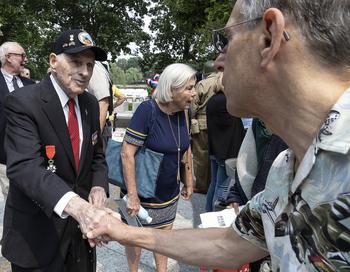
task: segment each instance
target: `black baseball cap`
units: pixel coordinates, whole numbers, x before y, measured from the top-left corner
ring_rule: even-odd
[[[81,29],[75,29],[71,30],[68,30],[61,34],[56,40],[54,44],[53,52],[57,55],[63,53],[72,54],[81,52],[85,50],[89,49],[93,51],[95,55],[95,60],[99,61],[103,61],[107,60],[107,55],[105,51],[99,47],[95,46],[95,45],[90,35],[85,31]]]

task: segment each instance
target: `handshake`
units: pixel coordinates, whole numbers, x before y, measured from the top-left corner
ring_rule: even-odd
[[[117,228],[120,224],[120,230],[127,226],[121,222],[120,215],[112,210],[105,207],[104,208],[106,199],[105,193],[103,189],[99,191],[97,189],[94,193],[94,187],[89,197],[89,202],[77,196],[72,198],[67,205],[64,211],[75,219],[79,223],[79,227],[82,233],[83,238],[88,240],[91,247],[100,246],[104,243],[107,243],[112,240],[116,240],[118,238],[113,236],[113,239],[108,235],[112,233],[112,229]],[[92,193],[94,195],[90,197]]]

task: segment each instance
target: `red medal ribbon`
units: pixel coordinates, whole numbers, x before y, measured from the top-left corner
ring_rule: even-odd
[[[55,155],[55,146],[53,145],[49,145],[45,146],[46,151],[46,155],[48,158],[48,159],[52,160]]]

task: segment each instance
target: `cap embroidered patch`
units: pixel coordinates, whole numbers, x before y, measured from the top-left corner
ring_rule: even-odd
[[[81,29],[71,29],[73,30],[68,30],[62,33],[56,40],[54,44],[53,51],[56,55],[63,53],[70,54],[76,54],[89,49],[93,52],[95,56],[95,60],[100,61],[104,61],[107,59],[107,55],[105,51],[99,47],[95,46],[91,36],[85,31]]]
[[[90,35],[86,32],[81,32],[80,34],[79,32],[78,38],[81,43],[85,45],[91,46],[95,45],[94,44]]]

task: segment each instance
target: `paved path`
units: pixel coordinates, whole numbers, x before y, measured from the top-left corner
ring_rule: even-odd
[[[97,258],[98,262],[97,267],[98,272],[128,272],[126,257],[124,251],[124,247],[115,242],[112,242],[107,245],[97,249]],[[190,228],[197,227],[200,223],[199,213],[204,212],[205,195],[195,194],[194,195],[191,201],[186,201],[180,200],[176,220],[173,227],[177,229],[184,228]],[[151,272],[156,271],[152,253],[143,249],[139,271],[142,272]],[[177,262],[173,260],[169,260],[168,267],[168,271],[173,272],[198,272],[198,267],[189,266]],[[112,194],[108,206],[112,208],[116,208],[119,200],[118,193],[119,191],[117,187],[111,185],[111,190]],[[0,255],[0,272],[10,272],[10,267],[8,262]],[[0,236],[2,233],[2,225],[4,204],[4,200],[0,191]]]

